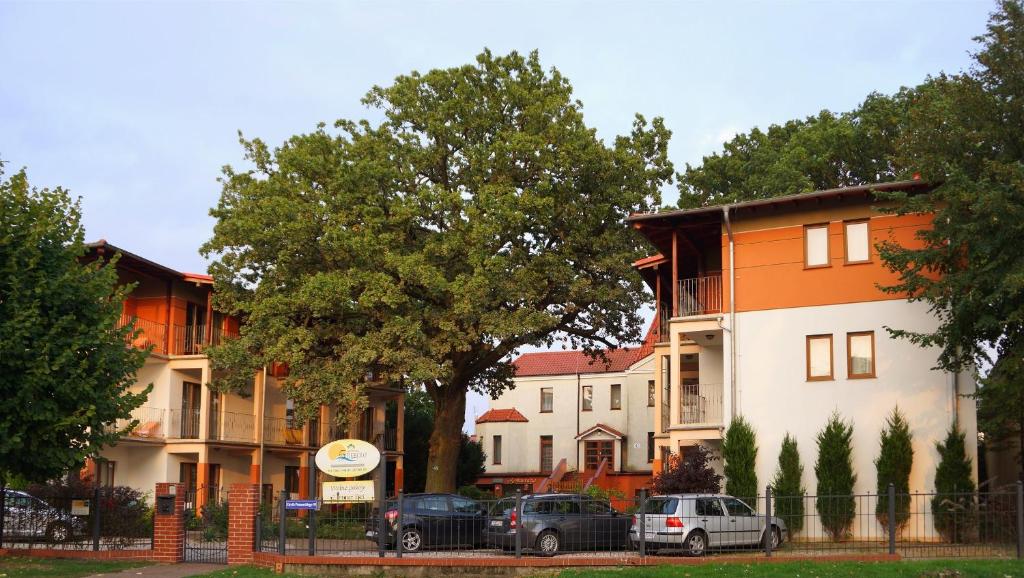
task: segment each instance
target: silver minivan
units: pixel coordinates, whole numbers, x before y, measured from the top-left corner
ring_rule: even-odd
[[[771,541],[772,549],[777,549],[782,545],[787,531],[784,522],[775,516],[767,520],[765,516],[759,515],[743,501],[731,496],[714,494],[674,494],[651,497],[645,502],[642,513],[638,512],[633,518],[629,534],[631,544],[637,548],[639,544],[639,516],[644,515],[645,550],[649,553],[655,553],[661,550],[681,550],[690,555],[702,555],[708,551],[729,547],[763,546],[765,538]]]

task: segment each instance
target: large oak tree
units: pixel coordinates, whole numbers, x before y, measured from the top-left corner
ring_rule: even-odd
[[[473,64],[400,76],[388,87],[375,87],[363,98],[376,120],[337,120],[333,131],[322,125],[273,149],[258,139],[242,141],[250,170],[226,168],[214,235],[202,250],[217,257],[212,266],[219,307],[246,319],[240,338],[211,352],[224,388],[246,389],[258,364],[286,362],[291,370],[284,387],[307,416],[318,403],[340,404],[351,415],[366,403],[361,391],[369,383],[421,383],[435,403],[436,419],[430,443],[426,491],[453,491],[468,390],[495,396],[512,384],[510,358],[522,345],[549,345],[560,338],[589,350],[636,340],[640,337],[645,288],[629,264],[644,253],[638,238],[628,233],[623,221],[630,213],[649,210],[660,203],[659,190],[673,175],[667,155],[668,132],[659,118],[649,123],[637,115],[630,133],[605,144],[584,121],[582,104],[573,97],[571,85],[556,69],[543,69],[537,54],[497,56],[485,50]]]

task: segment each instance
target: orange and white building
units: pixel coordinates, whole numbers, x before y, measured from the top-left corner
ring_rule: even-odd
[[[336,426],[336,408],[322,405],[317,418],[300,425],[295,419],[293,402],[284,394],[279,381],[288,369],[275,364],[254,375],[250,392],[220,393],[210,388],[212,370],[206,347],[239,335],[239,320],[212,309],[213,281],[208,275],[178,272],[102,241],[90,244],[87,259],[108,259],[120,253],[117,265],[120,284],[136,284],[123,303],[122,325],[133,321],[139,335],[128,346],[153,348],[131,389],[136,393],[152,385],[147,401],[132,413],[132,418],[116,425],[122,430],[134,420],[138,424],[114,446],[106,448],[86,466],[86,473],[107,485],[125,485],[152,492],[156,482],[180,482],[195,493],[196,507],[218,497],[232,482],[260,483],[265,501],[285,490],[293,497],[309,497],[310,474],[321,478],[312,461],[313,453],[324,444],[339,438],[356,438],[383,443],[390,491],[402,488],[404,400],[403,390],[368,386],[369,406],[360,420],[344,430]]]
[[[759,450],[756,469],[759,482],[766,485],[774,473],[781,442],[787,432],[798,440],[808,493],[815,492],[816,436],[834,410],[853,423],[853,454],[857,493],[874,492],[879,433],[896,405],[910,422],[915,450],[910,489],[931,492],[938,458],[935,446],[955,420],[969,439],[976,439],[975,376],[969,372],[958,374],[935,370],[938,352],[889,335],[887,328],[932,332],[939,324],[926,303],[909,301],[906,295],[886,293],[879,288],[898,281],[881,260],[875,246],[890,239],[905,246],[916,245],[915,232],[930,226],[931,215],[892,215],[878,210],[885,205],[872,191],[898,190],[926,194],[929,186],[917,180],[865,187],[853,187],[711,207],[635,215],[628,220],[659,252],[635,264],[655,296],[657,336],[653,350],[655,470],[662,467],[670,453],[683,453],[697,443],[719,450],[724,431],[735,417],[743,415],[755,428]],[[976,444],[968,444],[970,456],[977,466]]]

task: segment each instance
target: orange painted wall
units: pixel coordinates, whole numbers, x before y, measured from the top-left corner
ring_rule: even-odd
[[[886,269],[875,248],[878,243],[891,240],[905,246],[919,246],[915,232],[931,225],[931,215],[915,215],[895,216],[874,214],[869,221],[871,263],[846,265],[843,220],[829,220],[829,250],[831,266],[812,269],[804,268],[804,225],[826,222],[815,215],[795,215],[787,225],[756,229],[756,223],[744,223],[745,230],[735,232],[736,282],[736,307],[738,312],[897,299],[905,296],[884,293],[876,286],[895,283],[897,277]],[[727,305],[729,292],[728,255],[728,236],[722,236],[723,269],[723,302]],[[870,215],[869,208],[865,207],[864,218]]]

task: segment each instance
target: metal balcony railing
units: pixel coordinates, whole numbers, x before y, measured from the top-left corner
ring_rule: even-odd
[[[684,317],[712,313],[718,313],[722,311],[722,281],[721,272],[715,272],[692,278],[683,279],[679,281],[679,299],[678,316]]]
[[[167,411],[168,417],[168,430],[167,437],[171,438],[188,439],[198,439],[199,435],[200,411],[197,409],[191,410],[171,409]]]
[[[117,328],[121,328],[133,324],[136,331],[135,336],[130,335],[126,337],[126,344],[132,347],[143,349],[153,346],[153,351],[160,353],[166,353],[166,326],[165,324],[143,319],[133,316],[123,314],[118,321]]]
[[[210,439],[225,441],[255,442],[255,427],[256,417],[251,413],[228,412],[224,411],[211,418],[210,430],[209,435]]]
[[[683,425],[704,425],[715,426],[723,424],[723,385],[719,384],[698,384],[682,385],[680,390],[679,423]]]
[[[293,425],[293,420],[282,417],[264,417],[263,421],[264,425],[264,440],[266,443],[286,445],[303,445],[303,430],[301,426],[297,427]]]
[[[107,429],[111,432],[128,430],[123,437],[137,439],[163,439],[166,435],[166,409],[147,407],[143,406],[132,410],[130,418],[118,420]],[[131,426],[132,422],[136,422],[134,426]]]

